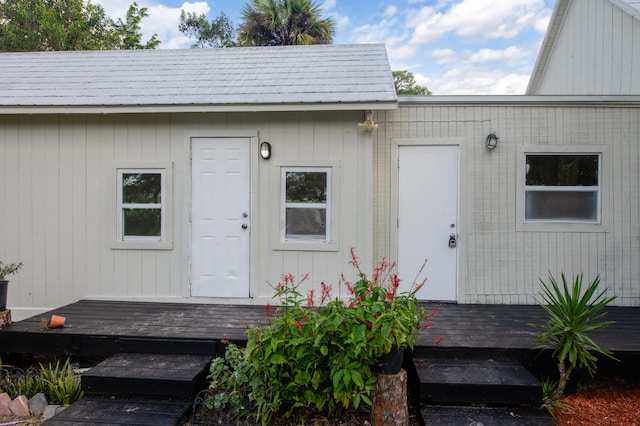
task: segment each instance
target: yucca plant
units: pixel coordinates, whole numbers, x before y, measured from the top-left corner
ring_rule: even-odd
[[[602,320],[606,313],[602,310],[617,297],[605,297],[606,289],[599,292],[600,277],[598,275],[583,292],[583,278],[582,273],[575,277],[569,285],[563,273],[561,287],[553,276],[549,275],[549,285],[540,279],[542,288],[538,302],[549,315],[549,319],[544,324],[534,325],[545,330],[541,333],[536,342],[534,349],[552,349],[557,362],[559,377],[557,388],[550,400],[557,401],[563,396],[566,384],[572,372],[577,367],[584,368],[592,377],[596,371],[597,353],[614,359],[612,352],[596,344],[589,336],[592,331],[608,326],[614,322]]]

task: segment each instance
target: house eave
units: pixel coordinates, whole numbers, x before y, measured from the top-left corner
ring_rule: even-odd
[[[560,105],[619,106],[629,105],[636,106],[640,105],[640,95],[474,95],[448,96],[431,95],[427,96],[398,96],[398,106],[425,105],[432,104],[461,105],[459,106],[470,105],[552,105],[556,106]]]
[[[225,104],[203,105],[8,105],[0,106],[0,115],[24,115],[47,114],[127,114],[160,113],[191,113],[214,112],[277,112],[300,111],[346,111],[369,110],[386,110],[397,109],[397,102],[395,101],[351,103],[325,103],[269,104],[251,104],[233,105]]]

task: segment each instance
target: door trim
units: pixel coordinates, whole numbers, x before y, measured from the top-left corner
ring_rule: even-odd
[[[398,231],[399,209],[399,172],[398,167],[400,146],[457,146],[459,159],[458,176],[458,219],[457,226],[458,240],[465,240],[466,224],[461,213],[466,211],[466,187],[462,172],[465,157],[462,147],[465,141],[464,137],[436,137],[434,138],[391,138],[391,174],[390,178],[392,191],[390,202],[389,240],[389,248],[391,256],[397,261],[398,255]],[[459,245],[458,254],[457,291],[456,300],[460,303],[465,303],[466,284],[467,280],[466,269],[462,267],[466,262],[466,244]]]
[[[249,157],[250,179],[250,207],[252,214],[252,230],[249,241],[250,246],[249,251],[249,298],[254,298],[258,293],[257,279],[259,267],[258,245],[260,229],[264,229],[268,225],[260,213],[260,207],[258,201],[260,189],[258,183],[260,170],[268,167],[268,161],[263,161],[264,165],[259,164],[259,148],[260,140],[257,130],[193,130],[184,133],[184,158],[185,169],[182,175],[182,190],[183,198],[181,202],[176,199],[176,205],[182,205],[182,221],[183,229],[182,252],[189,255],[183,257],[182,278],[180,282],[182,296],[186,298],[193,298],[202,301],[210,300],[214,301],[219,300],[225,303],[231,303],[235,300],[246,302],[247,298],[217,298],[195,297],[191,296],[192,268],[191,260],[193,255],[192,250],[191,210],[192,206],[192,187],[191,183],[193,170],[192,159],[192,139],[197,138],[250,138]],[[176,180],[182,172],[176,169]]]

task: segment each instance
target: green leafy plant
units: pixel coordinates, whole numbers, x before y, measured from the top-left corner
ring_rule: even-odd
[[[0,260],[0,281],[4,281],[6,276],[16,273],[21,269],[23,265],[21,262],[17,263],[5,264]]]
[[[414,347],[417,333],[430,315],[420,307],[415,295],[422,283],[414,286],[411,292],[403,293],[398,291],[400,280],[394,270],[395,266],[382,259],[370,277],[361,272],[356,254],[352,249],[350,264],[357,269],[359,280],[353,284],[342,277],[338,285],[345,286],[350,296],[347,301],[332,297],[332,287],[322,282],[320,294],[311,289],[305,296],[299,288],[308,278],[308,273],[298,281],[292,274],[285,274],[274,288],[280,306],[267,305],[265,309],[272,322],[269,326],[249,328],[247,346],[243,349],[230,344],[224,358],[212,361],[210,372],[210,388],[214,393],[208,404],[218,411],[226,405],[233,417],[243,415],[253,407],[257,421],[268,425],[275,416],[295,417],[299,411],[314,412],[329,418],[337,418],[348,409],[360,410],[371,405],[371,395],[375,389],[376,377],[373,369],[381,355],[398,346]]]
[[[33,368],[30,368],[25,371],[18,368],[13,368],[6,371],[3,380],[3,387],[12,399],[20,395],[25,395],[28,399],[39,393],[44,391],[44,385],[38,370]]]
[[[542,408],[546,410],[551,416],[554,420],[558,420],[558,417],[556,413],[556,409],[561,408],[572,412],[572,407],[555,399],[555,393],[559,383],[546,377],[541,380],[542,386],[542,399],[543,401]]]
[[[47,365],[40,364],[40,375],[45,387],[45,393],[47,394],[49,403],[52,404],[69,405],[83,397],[84,393],[81,389],[81,382],[80,375],[73,373],[69,359],[67,359],[65,363],[61,365],[58,359],[55,364],[51,363]]]
[[[607,314],[603,310],[615,297],[605,297],[606,289],[598,293],[600,281],[599,275],[583,290],[583,278],[582,273],[574,278],[570,285],[562,273],[562,286],[550,275],[548,285],[540,279],[542,289],[539,302],[543,308],[549,315],[549,319],[544,324],[532,325],[544,329],[537,339],[535,349],[553,349],[553,355],[557,360],[559,378],[557,386],[549,401],[557,401],[563,396],[566,384],[571,374],[576,367],[585,368],[591,376],[596,372],[597,353],[615,359],[610,351],[597,345],[589,336],[592,331],[605,327],[614,322],[601,320]]]

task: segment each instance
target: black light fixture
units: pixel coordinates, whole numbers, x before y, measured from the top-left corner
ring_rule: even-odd
[[[485,143],[485,147],[488,149],[493,149],[497,147],[498,141],[499,139],[495,133],[494,131],[487,136]]]
[[[261,158],[265,159],[269,159],[271,156],[271,146],[269,142],[265,141],[261,143],[260,148],[260,154]]]

